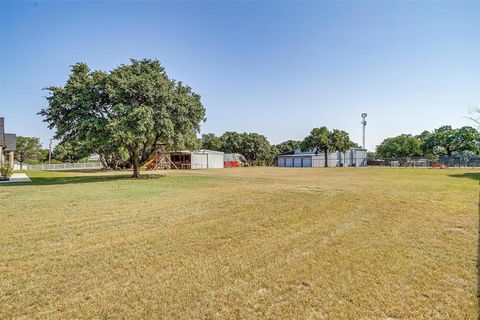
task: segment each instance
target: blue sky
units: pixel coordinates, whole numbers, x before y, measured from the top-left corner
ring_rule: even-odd
[[[170,77],[184,81],[200,94],[207,111],[207,120],[202,127],[202,133],[212,132],[218,134],[228,130],[264,133],[273,144],[289,139],[303,139],[312,127],[324,126],[347,130],[354,141],[361,142],[360,113],[368,112],[367,147],[372,149],[386,137],[403,133],[416,133],[445,124],[456,126],[473,124],[466,118],[470,106],[480,106],[480,2],[378,2],[68,2],[1,2],[0,6],[0,115],[6,117],[7,130],[24,136],[39,136],[45,145],[52,134],[36,113],[46,105],[44,87],[64,84],[69,72],[69,66],[76,62],[85,62],[93,69],[109,70],[131,58],[153,58],[161,61]]]

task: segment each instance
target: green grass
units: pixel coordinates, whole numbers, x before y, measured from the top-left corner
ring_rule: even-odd
[[[0,318],[56,318],[156,318],[189,319],[208,318],[385,319],[390,318],[477,319],[479,192],[480,173],[472,170],[384,169],[346,169],[240,168],[219,170],[160,172],[142,180],[131,180],[126,172],[29,172],[33,184],[0,185]]]

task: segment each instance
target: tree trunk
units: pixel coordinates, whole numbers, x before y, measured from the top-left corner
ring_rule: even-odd
[[[452,152],[447,150],[448,161],[448,165],[450,168],[452,161]]]
[[[325,167],[328,167],[328,150],[324,150],[325,160]]]
[[[20,170],[23,170],[23,162],[19,162],[20,164]]]
[[[138,152],[131,152],[131,156],[130,156],[133,169],[133,173],[132,178],[140,178],[140,157],[138,154]]]
[[[137,159],[133,159],[132,163],[133,167],[133,173],[132,178],[140,178],[140,165],[138,157]]]

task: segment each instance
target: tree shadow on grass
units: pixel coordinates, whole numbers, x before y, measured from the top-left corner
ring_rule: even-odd
[[[451,177],[460,178],[466,178],[475,180],[480,181],[480,172],[466,172],[468,173],[456,174],[452,174],[448,175]]]
[[[31,177],[32,182],[20,182],[4,184],[3,183],[2,187],[31,186],[40,185],[55,185],[76,184],[93,183],[115,181],[125,180],[136,181],[146,180],[153,179],[157,179],[165,176],[163,175],[152,175],[146,174],[142,175],[140,179],[135,179],[131,178],[131,174],[121,174],[99,175],[89,175],[87,172],[85,175],[69,176],[53,176],[41,177],[43,176],[35,177],[36,176]],[[69,171],[61,171],[66,173]]]

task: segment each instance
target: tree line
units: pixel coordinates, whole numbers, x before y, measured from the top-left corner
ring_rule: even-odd
[[[376,147],[376,153],[370,156],[377,159],[399,158],[401,162],[405,162],[412,157],[420,157],[431,158],[440,155],[446,155],[448,159],[448,164],[452,165],[452,155],[467,151],[475,153],[480,153],[480,134],[474,127],[466,126],[459,128],[452,128],[452,126],[447,125],[438,128],[432,131],[425,131],[418,135],[405,134],[385,139],[381,144]]]
[[[218,137],[212,134],[207,134],[198,139],[201,123],[205,121],[205,109],[201,101],[201,97],[180,81],[170,79],[158,60],[131,60],[129,64],[123,64],[110,71],[91,70],[85,63],[78,63],[72,66],[70,74],[64,86],[53,86],[46,88],[48,106],[39,112],[50,129],[54,130],[54,139],[60,141],[54,152],[54,158],[69,162],[75,162],[91,154],[98,154],[104,166],[108,168],[131,166],[133,170],[133,177],[139,177],[141,165],[147,161],[160,143],[168,150],[203,148],[243,154],[251,165],[272,165],[279,153],[298,148],[304,150],[313,149],[317,152],[328,152],[328,150],[345,150],[345,131],[335,130],[331,133],[324,127],[312,130],[311,135],[303,141],[290,140],[278,145],[271,145],[266,137],[257,133],[240,133],[229,131]],[[29,152],[31,157],[36,152]]]
[[[331,131],[324,127],[312,129],[309,135],[303,141],[297,140],[288,140],[276,145],[271,145],[265,136],[255,133],[240,133],[228,131],[220,136],[210,133],[202,135],[200,143],[203,149],[217,150],[227,153],[239,153],[245,156],[246,160],[252,165],[274,165],[278,155],[290,151],[297,149],[325,154],[325,165],[328,166],[328,153],[338,151],[345,154],[348,149],[357,145],[350,140],[348,133],[342,130],[334,129]]]
[[[139,177],[141,164],[147,162],[160,143],[168,150],[191,149],[209,149],[232,153],[242,153],[251,165],[273,165],[278,154],[295,149],[324,154],[326,166],[328,153],[338,151],[344,155],[349,148],[356,145],[351,141],[347,132],[337,129],[330,130],[325,127],[314,128],[303,140],[289,140],[276,145],[271,144],[265,136],[257,133],[241,133],[228,131],[220,136],[205,133],[199,140],[200,126],[205,120],[205,109],[198,94],[182,82],[169,78],[158,60],[131,60],[129,64],[122,64],[110,71],[91,70],[85,63],[74,64],[64,86],[53,86],[46,88],[48,106],[39,112],[50,129],[54,130],[54,138],[60,142],[53,151],[53,158],[65,162],[75,162],[97,153],[105,168],[133,167],[133,177]],[[401,157],[406,158],[411,156],[444,153],[451,157],[453,153],[465,150],[478,150],[478,131],[470,127],[455,129],[445,126],[430,132],[425,132],[418,136],[404,135],[387,139],[377,147],[377,157]],[[17,161],[22,162],[29,158],[45,159],[45,152],[34,138],[18,137]]]
[[[241,133],[228,131],[219,136],[211,133],[203,134],[200,139],[192,142],[192,149],[206,149],[220,151],[227,153],[241,153],[250,165],[257,166],[265,166],[274,165],[278,155],[287,152],[298,149],[320,153],[339,151],[345,153],[351,146],[358,146],[351,141],[347,132],[336,129],[330,131],[325,127],[311,129],[311,133],[303,140],[288,140],[278,144],[271,144],[265,136],[257,133]],[[61,141],[56,145],[51,154],[51,159],[53,163],[63,162],[74,163],[87,160],[89,156],[96,152],[96,148],[88,148],[89,144],[75,139]],[[42,149],[39,138],[31,137],[17,137],[17,145],[16,160],[22,165],[25,161],[31,164],[40,163],[47,163],[49,156],[49,149]],[[115,155],[118,160],[104,163],[105,168],[124,168],[130,166],[128,153],[118,150]]]

